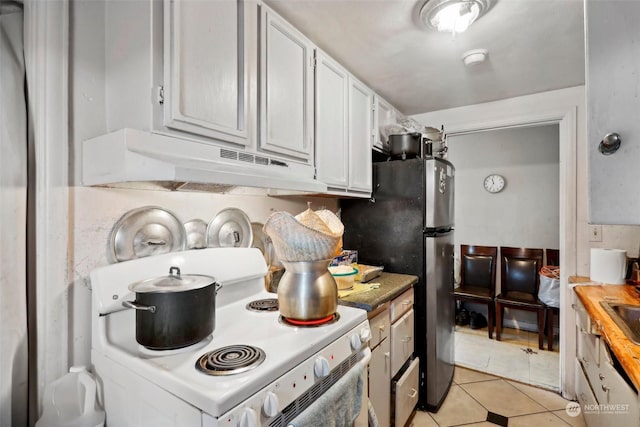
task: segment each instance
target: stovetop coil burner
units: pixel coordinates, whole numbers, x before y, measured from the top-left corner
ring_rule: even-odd
[[[264,299],[256,300],[249,302],[246,306],[247,309],[251,311],[259,311],[257,312],[265,311],[269,312],[278,310],[278,300],[275,298],[268,298]]]
[[[264,351],[257,347],[246,345],[231,345],[214,350],[201,356],[196,363],[196,367],[201,371],[209,375],[218,376],[232,375],[241,373],[253,369],[258,366],[264,361],[266,356]]]
[[[327,325],[334,323],[339,320],[340,314],[336,313],[319,319],[307,320],[299,320],[285,317],[281,315],[279,319],[281,323],[291,326],[300,327],[317,327]]]

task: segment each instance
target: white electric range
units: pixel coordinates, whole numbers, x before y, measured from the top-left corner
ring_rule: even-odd
[[[350,369],[367,364],[371,354],[367,345],[370,334],[366,311],[338,305],[336,320],[314,327],[293,326],[284,322],[277,310],[269,311],[278,295],[266,291],[264,283],[267,267],[261,252],[254,248],[211,248],[172,253],[133,260],[101,267],[91,272],[92,300],[92,359],[107,417],[107,426],[285,426]],[[148,350],[137,343],[135,337],[135,310],[122,308],[122,302],[136,300],[128,285],[144,279],[166,276],[172,266],[179,267],[183,274],[197,274],[213,276],[222,286],[216,297],[215,328],[211,336],[196,344],[182,349],[159,351]],[[229,375],[209,375],[195,365],[205,365],[217,359],[225,361],[237,359],[249,366],[239,366],[239,372]],[[256,301],[253,305],[268,309],[256,311],[246,306]]]

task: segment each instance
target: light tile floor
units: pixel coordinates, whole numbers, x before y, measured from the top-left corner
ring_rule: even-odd
[[[492,427],[498,425],[512,427],[523,427],[558,426],[587,427],[582,416],[570,417],[565,410],[569,402],[556,393],[484,373],[456,366],[452,387],[437,414],[418,410],[408,426],[415,427],[481,426]]]
[[[509,328],[504,328],[501,335],[501,342],[494,339],[488,339],[487,328],[473,330],[466,326],[456,326],[455,339],[455,363],[460,366],[480,371],[559,392],[559,346],[557,336],[552,351],[538,349],[538,334],[531,332]],[[545,349],[547,344],[545,338]]]

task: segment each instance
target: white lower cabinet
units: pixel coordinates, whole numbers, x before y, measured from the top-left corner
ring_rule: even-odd
[[[372,333],[372,338],[370,344],[372,347],[372,356],[369,367],[369,397],[377,417],[380,426],[390,426],[390,418],[391,390],[390,388],[391,372],[390,347],[389,330],[390,325],[388,308],[386,309],[370,320],[370,326]]]
[[[392,395],[394,411],[393,415],[394,425],[398,427],[404,426],[411,415],[418,401],[419,373],[419,358],[415,358],[401,376],[393,382],[393,386]]]
[[[594,413],[585,412],[583,408],[595,407],[597,402],[584,372],[579,361],[576,360],[576,392],[578,401],[586,423],[590,427],[604,427],[603,420],[599,416]]]
[[[576,360],[576,394],[581,407],[582,413],[589,427],[600,426],[636,426],[640,425],[639,397],[637,391],[630,386],[616,367],[617,361],[605,342],[592,327],[593,322],[588,316],[582,305],[578,299],[574,306],[576,313],[576,339],[577,343]]]
[[[417,358],[409,363],[414,351],[414,343],[413,336],[414,330],[413,289],[411,288],[391,301],[385,308],[369,319],[372,336],[370,342],[372,350],[372,359],[369,366],[369,398],[372,404],[380,426],[404,426],[414,410],[418,398],[419,364]]]
[[[413,353],[414,347],[414,342],[413,338],[414,332],[414,311],[411,310],[405,314],[391,326],[391,372],[392,376],[396,375]]]

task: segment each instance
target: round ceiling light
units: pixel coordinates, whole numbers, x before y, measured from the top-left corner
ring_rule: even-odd
[[[420,19],[429,27],[443,32],[460,33],[466,30],[470,25],[487,11],[491,5],[491,0],[427,0],[420,10]]]

